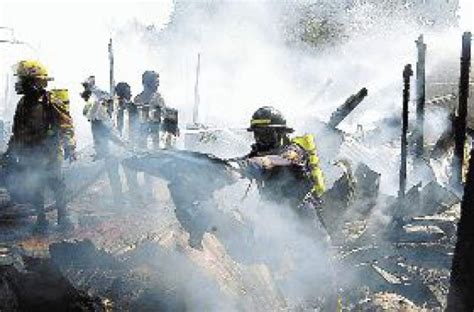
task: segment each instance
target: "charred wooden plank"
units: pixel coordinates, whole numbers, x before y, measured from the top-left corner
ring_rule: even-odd
[[[450,289],[448,299],[447,311],[470,311],[474,310],[474,262],[473,258],[474,252],[474,149],[472,149],[467,180],[464,191],[464,195],[461,206],[461,217],[458,225],[457,240],[452,265],[450,285]]]
[[[328,123],[329,127],[335,128],[354,110],[363,100],[368,94],[368,90],[366,88],[362,88],[359,92],[355,94],[350,96],[336,111],[332,114]]]

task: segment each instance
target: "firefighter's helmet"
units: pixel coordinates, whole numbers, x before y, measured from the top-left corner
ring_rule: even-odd
[[[120,82],[116,85],[115,89],[116,95],[120,97],[126,98],[127,100],[130,99],[131,95],[131,91],[130,86],[128,83],[124,82]]]
[[[142,75],[142,82],[144,85],[155,84],[157,83],[155,82],[159,82],[159,73],[155,72],[156,71],[146,70]]]
[[[287,127],[286,120],[280,111],[275,108],[271,106],[263,106],[256,111],[253,115],[250,123],[250,127],[246,130],[253,131],[264,128],[270,128],[284,132],[290,133],[294,131],[292,128]]]
[[[47,81],[53,80],[53,78],[49,77],[47,69],[43,64],[38,61],[34,60],[23,60],[18,63],[16,67],[16,71],[15,75],[21,78],[30,78],[39,79]]]

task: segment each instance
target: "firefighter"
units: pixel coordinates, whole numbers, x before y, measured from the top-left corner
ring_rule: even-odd
[[[136,145],[141,148],[148,148],[148,137],[150,137],[152,142],[152,149],[157,150],[162,147],[167,148],[171,148],[175,146],[176,138],[179,134],[178,123],[178,110],[165,106],[165,102],[158,90],[160,83],[160,77],[158,73],[154,71],[148,70],[143,73],[142,77],[143,91],[134,98],[134,103],[138,111],[138,117],[140,125],[140,133]],[[151,176],[144,174],[144,186],[145,198],[148,200],[153,200],[154,196],[152,188],[153,180]]]
[[[8,159],[9,173],[9,187],[15,199],[31,202],[37,210],[37,217],[34,231],[41,233],[47,232],[48,223],[44,209],[44,192],[46,186],[50,188],[54,194],[57,211],[57,220],[60,230],[69,230],[73,228],[66,209],[65,187],[61,171],[61,165],[64,158],[70,161],[76,160],[74,129],[72,119],[69,112],[69,100],[67,90],[59,89],[47,91],[48,81],[52,80],[43,64],[34,60],[25,60],[18,63],[16,70],[17,81],[15,85],[16,92],[22,96],[17,106],[13,122],[12,135],[9,141],[6,154]]]
[[[127,137],[128,141],[135,147],[138,147],[138,143],[140,139],[140,127],[138,109],[137,105],[131,100],[132,95],[130,85],[125,82],[120,82],[116,85],[115,90],[117,97],[116,101],[115,106],[117,113],[117,128],[123,137]],[[125,124],[125,119],[127,119],[127,123],[126,127],[129,132],[126,136],[124,132]]]
[[[163,98],[157,90],[160,84],[159,75],[156,71],[145,71],[142,76],[142,82],[144,90],[140,94],[135,97],[134,101],[139,111],[139,119],[142,126],[141,147],[147,147],[147,139],[150,135],[152,143],[152,148],[156,150],[161,147],[168,148],[173,148],[176,142],[176,138],[179,134],[178,121],[178,112],[176,109],[166,106]]]
[[[256,180],[259,192],[264,200],[287,205],[295,210],[306,230],[310,236],[322,238],[321,242],[329,243],[329,234],[325,223],[321,216],[322,196],[325,191],[324,175],[320,167],[319,160],[313,135],[309,134],[290,138],[290,134],[295,131],[287,126],[285,118],[278,110],[270,106],[265,106],[260,108],[253,114],[248,131],[253,132],[255,142],[251,147],[251,152],[245,156],[243,162],[244,170],[252,179]]]
[[[115,102],[116,122],[116,127],[122,137],[124,135],[123,131],[124,127],[124,119],[126,110],[130,112],[131,105],[133,105],[135,109],[136,107],[131,101],[131,92],[130,85],[125,82],[119,82],[115,88],[115,93],[117,97]],[[130,121],[130,117],[135,117],[132,115],[137,115],[135,111],[134,114],[129,114],[129,131],[131,131],[130,127],[131,123]]]
[[[116,85],[115,90],[117,97],[115,105],[117,114],[117,128],[123,137],[124,135],[123,130],[124,126],[125,112],[127,112],[128,126],[128,140],[133,148],[138,147],[137,143],[140,141],[140,133],[138,115],[138,107],[130,100],[132,95],[131,93],[131,89],[128,83],[124,82],[120,82]],[[123,167],[130,195],[132,199],[135,203],[142,204],[142,199],[139,187],[137,172],[125,167]]]
[[[95,85],[95,81],[94,76],[90,76],[87,80],[82,83],[84,90],[81,94],[81,96],[86,103],[83,109],[83,114],[91,124],[91,128],[94,144],[94,148],[96,153],[94,157],[95,160],[105,158],[105,156],[109,154],[108,135],[109,130],[112,126],[109,101],[110,103],[110,98],[107,93],[98,89]]]
[[[259,181],[259,190],[264,198],[279,202],[286,201],[293,207],[310,204],[319,206],[322,196],[325,191],[324,177],[319,165],[319,161],[313,136],[309,134],[292,138],[288,137],[294,130],[286,126],[286,120],[278,110],[270,106],[265,106],[258,109],[253,115],[248,131],[253,132],[255,142],[251,147],[251,151],[246,157],[249,165]]]
[[[83,114],[91,124],[91,130],[93,138],[95,153],[94,160],[104,159],[107,173],[112,191],[113,198],[115,204],[121,206],[124,202],[121,182],[119,172],[119,161],[111,151],[111,143],[123,144],[115,134],[112,121],[113,101],[107,93],[98,89],[95,85],[95,79],[91,76],[83,83],[84,91],[80,94],[86,103],[83,110]]]
[[[154,71],[145,71],[142,76],[143,91],[135,97],[134,102],[137,105],[139,113],[139,119],[141,126],[141,134],[140,147],[145,148],[147,147],[147,142],[149,135],[151,138],[154,150],[159,148],[160,136],[161,118],[162,110],[165,104],[164,100],[158,90],[160,82],[158,73]]]
[[[336,277],[331,261],[328,231],[320,212],[322,202],[321,198],[325,191],[325,183],[313,136],[308,134],[302,136],[290,137],[294,130],[287,126],[285,118],[278,110],[270,106],[260,107],[253,115],[248,130],[253,133],[255,142],[251,147],[251,151],[245,158],[246,170],[250,176],[256,180],[260,194],[264,200],[288,206],[294,209],[300,222],[302,234],[313,239],[315,246],[319,246],[318,251],[321,257],[320,264],[323,270],[307,274],[317,274],[323,280],[327,279],[328,283],[319,290],[314,290],[326,295],[324,303],[325,310],[334,311],[337,304],[337,292]]]

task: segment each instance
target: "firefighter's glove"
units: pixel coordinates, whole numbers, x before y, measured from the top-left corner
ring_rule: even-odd
[[[265,171],[267,169],[267,164],[264,157],[255,157],[248,159],[246,162],[246,173],[249,178],[258,180],[263,178]]]

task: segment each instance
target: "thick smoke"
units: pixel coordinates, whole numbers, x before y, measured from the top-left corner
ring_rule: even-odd
[[[71,90],[73,113],[79,136],[79,144],[84,146],[90,143],[89,126],[81,115],[82,103],[78,95],[81,80],[94,73],[101,87],[106,88],[108,75],[107,46],[108,38],[113,37],[115,46],[116,81],[128,81],[134,94],[140,93],[140,74],[147,69],[157,69],[161,75],[161,91],[168,105],[179,108],[182,129],[191,122],[195,71],[197,54],[201,54],[200,96],[201,100],[200,121],[209,125],[245,128],[254,110],[263,105],[272,105],[282,110],[291,125],[299,132],[316,132],[316,139],[325,146],[336,148],[340,143],[322,131],[318,132],[320,121],[327,121],[331,113],[350,95],[367,86],[370,94],[340,127],[352,134],[360,123],[366,131],[373,130],[382,120],[398,118],[401,114],[402,68],[407,63],[415,64],[416,56],[415,40],[422,31],[428,46],[428,77],[450,62],[456,63],[459,57],[460,33],[458,28],[431,29],[422,27],[408,14],[392,16],[376,5],[362,2],[341,1],[317,1],[320,17],[328,18],[341,27],[341,38],[315,48],[302,43],[295,44],[284,30],[302,19],[299,7],[308,3],[211,1],[207,2],[156,2],[136,5],[112,2],[96,4],[91,2],[62,5],[58,3],[28,3],[31,7],[27,11],[19,4],[8,2],[0,7],[0,25],[10,23],[17,31],[18,38],[31,41],[32,48],[25,48],[20,54],[12,53],[3,59],[1,74],[8,68],[5,59],[12,63],[21,55],[38,57],[46,63],[56,78],[55,85]],[[255,246],[232,241],[233,246],[268,264],[272,269],[290,304],[297,305],[300,300],[309,298],[318,286],[327,284],[328,277],[322,274],[328,266],[325,248],[301,228],[301,222],[290,208],[260,204],[255,188],[243,202],[245,187],[242,183],[216,194],[222,210],[235,210],[254,227]],[[398,153],[385,144],[400,136],[400,127],[394,126],[383,140],[377,140],[367,149],[372,158],[360,159],[382,174],[382,192],[394,195],[398,186]],[[445,111],[428,113],[427,127],[429,141],[437,139],[431,132],[447,126]],[[322,150],[322,166],[328,173],[330,185],[339,172],[331,165],[338,150]],[[462,2],[461,25],[466,28],[469,2]],[[416,184],[421,177],[415,177],[411,183]],[[391,159],[391,166],[386,166],[386,159]]]
[[[90,125],[82,115],[83,101],[79,96],[82,88],[80,83],[91,75],[95,75],[98,86],[108,92],[108,81],[109,69],[107,45],[110,37],[114,39],[116,33],[125,28],[134,30],[133,25],[155,25],[156,30],[160,28],[168,21],[172,6],[171,0],[155,2],[147,1],[137,3],[130,1],[69,1],[65,4],[59,1],[7,1],[0,2],[0,26],[14,28],[14,38],[25,44],[0,44],[1,65],[0,74],[1,92],[0,98],[4,97],[5,77],[9,73],[10,90],[8,103],[2,104],[2,113],[7,120],[12,118],[17,98],[13,89],[14,78],[11,71],[13,65],[22,59],[31,58],[41,60],[48,68],[55,79],[49,87],[66,88],[70,91],[72,113],[76,127],[79,147],[83,147],[91,143]],[[117,64],[115,81],[128,80],[134,87],[134,92],[138,93],[142,71],[149,67],[156,67],[154,59],[148,52],[148,47],[133,45],[129,48],[125,47],[123,54],[116,55]],[[3,31],[0,35],[10,40],[11,34]],[[140,35],[139,28],[133,33],[136,38]]]

